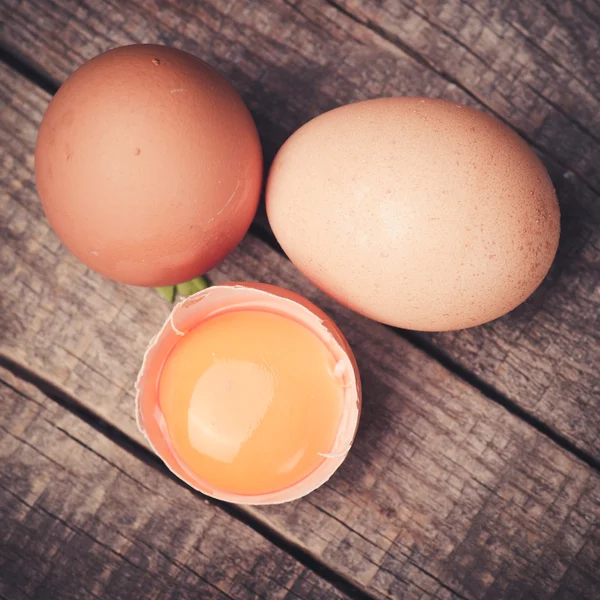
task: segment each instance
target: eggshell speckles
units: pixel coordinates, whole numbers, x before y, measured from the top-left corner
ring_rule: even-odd
[[[440,100],[417,98],[391,98],[367,101],[335,109],[307,123],[286,142],[273,164],[267,187],[267,213],[275,235],[294,264],[327,293],[359,313],[391,325],[418,330],[448,330],[474,326],[499,317],[527,299],[547,273],[557,249],[559,233],[559,211],[554,189],[544,166],[520,137],[494,118],[476,110]]]
[[[153,286],[177,283],[199,275],[216,265],[239,243],[254,216],[260,192],[263,165],[259,139],[253,120],[240,97],[222,76],[201,60],[179,50],[153,45],[137,45],[114,49],[91,60],[71,75],[53,99],[42,121],[36,149],[36,179],[43,207],[53,228],[67,247],[88,266],[106,276],[130,284]]]

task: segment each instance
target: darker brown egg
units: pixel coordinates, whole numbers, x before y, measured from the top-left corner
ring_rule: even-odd
[[[262,160],[259,138],[250,114],[236,91],[216,70],[190,54],[163,46],[137,45],[115,49],[94,58],[75,72],[59,90],[47,110],[40,129],[35,156],[36,179],[41,200],[50,223],[67,248],[91,268],[112,279],[131,284],[150,286],[173,284],[198,276],[220,262],[242,239],[255,213],[261,188]]]

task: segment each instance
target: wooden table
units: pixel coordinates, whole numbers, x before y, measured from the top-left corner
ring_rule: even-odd
[[[600,599],[600,6],[596,0],[535,0],[494,2],[471,0],[185,1],[1,0],[0,20],[3,24],[1,253],[0,416],[0,598],[7,599],[388,598],[480,599]],[[345,464],[327,485],[298,502],[266,508],[243,508],[210,501],[173,479],[143,441],[133,418],[133,385],[145,346],[170,310],[155,291],[118,285],[89,271],[62,247],[43,216],[34,185],[33,154],[37,129],[52,92],[82,62],[113,46],[141,42],[163,43],[187,50],[219,68],[237,87],[257,119],[268,163],[289,134],[312,117],[337,105],[381,95],[425,95],[447,98],[486,109],[516,129],[538,152],[551,173],[561,202],[563,232],[558,256],[549,277],[529,301],[509,315],[483,327],[438,335],[393,330],[349,313],[310,285],[277,249],[261,214],[243,244],[210,275],[211,281],[256,280],[287,286],[310,298],[335,317],[355,350],[364,382],[364,414],[356,443]]]

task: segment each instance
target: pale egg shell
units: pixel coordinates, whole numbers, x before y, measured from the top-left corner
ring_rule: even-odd
[[[553,185],[541,161],[518,135],[494,118],[474,109],[441,100],[421,98],[387,98],[367,101],[338,108],[310,121],[290,137],[274,160],[267,186],[267,214],[275,236],[294,264],[322,290],[359,313],[388,324],[416,330],[450,330],[474,326],[499,317],[523,302],[539,285],[549,269],[557,248],[559,235],[559,210]]]
[[[240,242],[255,214],[261,190],[262,158],[259,136],[251,116],[239,95],[223,76],[200,59],[179,50],[157,45],[132,45],[111,50],[89,61],[68,78],[48,107],[39,132],[35,157],[36,181],[44,209],[52,227],[70,251],[91,268],[107,277],[129,284],[155,286],[178,283],[200,275],[216,265]]]
[[[354,439],[359,421],[361,405],[361,384],[356,360],[344,336],[332,320],[323,311],[298,294],[275,286],[255,283],[229,283],[208,288],[184,299],[177,304],[161,330],[151,342],[146,352],[136,385],[136,410],[138,426],[154,450],[172,472],[195,489],[207,495],[221,500],[243,504],[274,504],[290,501],[306,495],[327,481],[344,461]],[[253,495],[238,495],[216,489],[191,471],[175,452],[159,405],[158,384],[162,367],[167,357],[182,336],[205,320],[228,311],[241,309],[265,310],[293,319],[307,328],[321,339],[336,359],[336,370],[342,379],[344,390],[344,410],[333,449],[310,475],[292,486],[275,492]]]

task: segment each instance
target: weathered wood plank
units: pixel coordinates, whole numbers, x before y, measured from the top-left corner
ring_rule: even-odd
[[[596,527],[600,511],[600,480],[598,475],[530,427],[490,401],[386,328],[350,313],[316,290],[283,258],[250,236],[221,267],[210,273],[213,281],[256,279],[285,286],[306,295],[330,313],[345,332],[356,353],[365,387],[364,414],[354,449],[339,472],[329,483],[302,501],[250,512],[379,598],[548,598],[567,589],[580,598],[592,598],[599,584],[599,575],[593,567],[600,557],[600,541]],[[60,245],[43,218],[33,185],[32,155],[36,126],[48,97],[26,81],[13,76],[5,85],[9,107],[4,114],[10,152],[4,156],[2,177],[9,187],[1,209],[7,245],[3,248],[1,289],[9,319],[5,319],[0,354],[29,367],[64,389],[134,439],[141,440],[132,417],[133,385],[145,345],[165,318],[168,308],[153,291],[117,285],[87,270]]]
[[[0,367],[0,458],[3,466],[0,475],[0,596],[8,598],[98,598],[215,599],[296,598],[313,599],[348,598],[293,558],[249,528],[155,468],[136,458],[34,388]]]
[[[245,2],[192,4],[154,1],[123,2],[99,12],[94,2],[6,0],[3,5],[6,41],[60,82],[80,63],[111,46],[142,41],[166,43],[194,52],[222,70],[235,83],[256,116],[268,161],[288,135],[306,120],[337,105],[378,95],[417,94],[439,96],[477,105],[481,101],[555,157],[543,156],[551,171],[561,201],[563,236],[554,269],[540,291],[522,308],[488,326],[466,331],[425,337],[458,362],[586,452],[600,459],[600,412],[595,409],[600,388],[600,344],[598,318],[600,311],[600,199],[582,177],[598,189],[600,154],[598,115],[598,21],[584,16],[595,9],[575,3],[506,2],[502,8],[478,2],[375,2]]]

